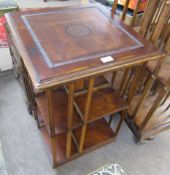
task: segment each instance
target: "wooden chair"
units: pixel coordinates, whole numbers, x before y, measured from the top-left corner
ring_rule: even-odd
[[[153,128],[157,125],[162,124],[161,121],[155,121],[157,122],[153,127],[148,124],[150,121],[152,125],[152,120],[150,120],[154,111],[158,108],[158,101],[155,96],[163,89],[168,86],[169,78],[167,73],[169,70],[169,64],[167,64],[167,58],[165,62],[165,57],[164,57],[157,61],[152,61],[147,64],[138,67],[134,69],[125,69],[122,75],[124,77],[122,82],[121,89],[122,94],[127,101],[130,107],[129,110],[126,111],[128,115],[127,122],[130,128],[135,135],[138,141],[144,140],[149,138],[150,136],[155,135],[158,131]],[[170,38],[169,36],[170,32],[169,28],[170,10],[170,1],[161,0],[157,1],[149,0],[146,8],[140,25],[138,28],[138,32],[140,32],[142,36],[149,40],[157,47],[165,51],[168,55],[170,46]],[[154,95],[150,95],[155,84],[160,84],[161,81],[165,84],[161,86],[161,89],[159,85],[158,91]],[[123,11],[122,20],[124,21],[126,17],[128,6],[130,1],[127,0]],[[130,25],[133,26],[136,15],[138,11],[138,7],[141,0],[139,0],[136,8]],[[112,16],[113,18],[117,5],[118,1],[114,1],[112,9]],[[153,104],[153,109],[146,108],[148,104]],[[162,97],[167,93],[163,94],[161,93],[162,96],[159,96],[160,99]],[[165,130],[166,127],[161,127],[164,128],[159,131]],[[165,67],[162,70],[161,65]],[[161,78],[157,79],[157,77],[158,76]],[[120,75],[120,72],[116,73]]]
[[[132,26],[134,26],[135,21],[137,17],[138,12],[141,1],[142,0],[138,0],[137,3],[136,8],[134,10],[133,14],[132,19],[129,25]],[[128,14],[128,8],[130,1],[131,0],[126,0],[125,5],[124,5],[122,14],[121,19],[123,21],[125,21]],[[112,9],[111,14],[113,18],[116,12],[116,10],[118,6],[118,0],[114,0],[114,2],[112,6]]]
[[[142,93],[134,96],[133,97],[130,103],[129,108],[127,112],[128,116],[126,119],[126,121],[128,125],[136,137],[137,141],[141,143],[148,140],[152,139],[152,137],[159,133],[168,129],[170,129],[170,87],[168,83],[164,84],[160,79],[156,79],[156,77],[152,74],[150,74],[150,75],[147,82],[145,87]],[[152,93],[151,89],[153,84],[156,80],[159,86],[159,90],[153,95],[149,95]],[[169,77],[169,81],[170,83],[170,79]]]
[[[159,72],[158,76],[163,79],[164,79],[165,83],[167,80],[167,76],[169,73],[170,66],[169,62],[169,58],[168,56],[170,52],[170,9],[170,2],[169,0],[167,1],[160,1],[159,8],[153,16],[153,19],[146,23],[147,22],[144,22],[148,17],[146,12],[145,16],[144,14],[143,21],[144,26],[147,26],[151,29],[147,31],[146,29],[148,28],[144,27],[141,27],[141,34],[147,38],[149,38],[151,42],[155,44],[155,46],[165,51],[166,55],[165,60],[162,60],[162,65],[158,66],[156,66],[157,62],[155,61],[149,62],[147,66],[148,70],[152,72]],[[150,11],[150,9],[146,9],[146,11]]]
[[[169,22],[170,18],[170,1],[168,0],[157,0],[159,1],[153,0],[148,0],[147,6],[144,12],[144,14],[139,27],[138,25],[138,32],[144,37],[148,40],[149,40],[157,47],[164,51],[168,55],[170,51],[169,52],[170,46],[169,47],[170,40],[169,38],[170,34],[170,26]],[[160,75],[163,77],[168,77],[164,74],[169,71],[169,60],[164,58],[162,58],[158,61],[152,61],[148,63],[146,67],[152,72],[158,73],[162,63],[164,67],[162,69]],[[130,1],[128,0],[127,0],[124,7],[122,18],[121,20],[125,20],[127,13],[128,6]],[[140,3],[142,1],[139,0],[137,4],[136,8],[134,11],[133,17],[131,22],[131,26],[133,26],[133,22],[136,17]],[[112,9],[112,17],[114,17],[114,13],[115,13],[118,2],[119,1],[114,1],[114,3]],[[133,78],[133,73],[132,76]]]

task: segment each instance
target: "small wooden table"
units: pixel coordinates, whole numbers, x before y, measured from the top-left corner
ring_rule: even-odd
[[[11,13],[6,15],[8,25],[9,35],[12,41],[11,48],[11,52],[15,60],[19,60],[21,71],[29,103],[31,104],[36,118],[39,118],[38,122],[47,144],[52,154],[53,165],[59,165],[89,151],[114,140],[119,130],[124,117],[123,115],[114,132],[103,117],[125,110],[128,106],[118,93],[116,93],[110,84],[103,76],[106,72],[112,72],[121,68],[125,68],[146,63],[147,61],[161,58],[164,54],[159,51],[151,44],[125,24],[117,20],[110,17],[110,12],[106,10],[103,6],[97,5],[95,6],[84,6],[74,7],[50,8],[25,12]]]

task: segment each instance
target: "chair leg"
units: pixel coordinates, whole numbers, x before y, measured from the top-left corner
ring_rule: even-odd
[[[113,117],[113,115],[110,115],[109,119],[108,124],[111,125]]]

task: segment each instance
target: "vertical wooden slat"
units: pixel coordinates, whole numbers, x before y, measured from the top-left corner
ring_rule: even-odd
[[[166,92],[166,88],[163,88],[162,90],[155,101],[151,108],[147,114],[145,118],[139,127],[140,132],[142,130],[143,130],[146,125],[151,118],[156,109],[159,105],[164,96],[165,96]]]
[[[167,42],[166,43],[165,50],[168,55],[170,52],[170,37],[169,35]]]
[[[50,133],[51,139],[52,149],[52,153],[53,165],[55,165],[56,161],[56,154],[57,150],[56,149],[55,138],[56,140],[55,135],[55,128],[54,123],[53,110],[53,106],[52,95],[52,91],[53,90],[50,89],[46,90],[46,96],[48,108],[48,115],[49,119]]]
[[[140,82],[141,75],[142,75],[146,65],[146,63],[144,64],[138,68],[137,72],[133,79],[131,84],[132,84],[129,91],[127,100],[127,104],[131,104],[130,103],[133,97],[136,92],[136,90],[138,86],[139,80]]]
[[[95,79],[94,77],[90,77],[89,82],[89,84],[87,94],[85,109],[83,122],[85,123],[83,124],[82,128],[80,142],[79,150],[80,154],[83,150],[84,143],[85,139],[85,135],[87,127],[87,123],[85,122],[87,122],[90,108],[91,101],[93,90],[94,83]]]
[[[134,110],[132,115],[132,119],[135,119],[136,116],[138,111],[139,111],[145,100],[148,95],[149,92],[152,86],[154,81],[154,77],[151,75],[147,81],[146,85],[145,86],[144,90],[141,97],[140,98]]]
[[[128,5],[129,7],[130,0],[126,0],[124,7],[122,17],[123,22],[124,21],[128,10]]]
[[[74,108],[73,110],[74,93],[74,85],[72,81],[70,84],[69,82],[68,89],[69,87],[68,102],[68,113],[67,124],[68,132],[67,130],[67,135],[66,150],[66,158],[69,159],[71,154],[71,150],[72,136],[72,124],[73,112]]]
[[[114,2],[112,6],[111,16],[113,17],[116,11],[116,9],[118,4],[118,0],[114,0]]]
[[[160,13],[159,18],[157,22],[154,30],[151,36],[151,42],[156,43],[158,40],[163,30],[165,25],[170,12],[170,2],[168,2],[164,4],[163,8]]]
[[[52,136],[51,139],[52,151],[52,155],[53,167],[55,167],[57,160],[57,153],[56,144],[56,140],[55,136]]]
[[[166,112],[170,107],[170,102],[169,104],[165,110]]]
[[[35,95],[34,94],[33,85],[31,80],[29,76],[28,75],[27,73],[30,88],[32,95],[32,108],[35,119],[37,122],[38,128],[40,128],[41,127],[39,121],[38,117],[38,113],[37,110],[38,110],[36,106],[35,97],[34,98]]]
[[[170,90],[162,101],[161,104],[161,105],[165,105],[164,104],[169,97],[170,95]]]
[[[113,114],[111,114],[109,118],[108,124],[111,125],[113,117]]]
[[[112,87],[114,87],[114,83],[117,73],[117,71],[116,71],[112,73],[112,80],[111,81]]]
[[[133,67],[129,69],[129,73],[127,74],[127,79],[126,79],[126,82],[124,88],[121,94],[122,97],[126,96],[126,92],[128,91],[128,89],[131,82],[130,82],[134,73],[133,69],[134,70]],[[128,75],[129,74],[129,75]]]
[[[128,83],[127,80],[128,80],[128,76],[130,69],[131,68],[129,68],[125,69],[120,85],[119,94],[122,95],[125,88],[126,88],[126,84]]]
[[[162,64],[164,61],[166,57],[167,56],[162,56],[159,60],[155,67],[154,72],[153,72],[155,76],[156,77],[157,77]]]
[[[170,15],[169,13],[169,17],[168,17],[165,25],[160,37],[160,41],[158,47],[162,49],[163,47],[166,51],[166,45],[168,41],[170,34],[170,22],[169,24],[170,19]]]
[[[33,92],[31,92],[30,86],[27,73],[26,69],[23,62],[21,61],[22,76],[23,81],[25,89],[25,91],[29,105],[29,108],[32,108],[28,110],[32,110],[33,98]]]
[[[157,1],[159,0],[149,0],[143,16],[141,24],[140,33],[144,36],[145,36],[150,24],[155,13],[155,11],[159,2]]]
[[[115,132],[116,137],[118,133],[123,122],[125,118],[127,113],[126,114],[126,110],[122,111],[120,120],[119,121],[119,122],[115,131]]]
[[[136,18],[139,8],[141,1],[142,0],[138,0],[134,11],[133,16],[131,21],[130,26],[134,26],[134,25]]]

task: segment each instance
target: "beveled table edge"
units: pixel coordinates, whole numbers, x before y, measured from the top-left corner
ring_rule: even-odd
[[[15,31],[13,26],[14,26],[9,13],[6,13],[5,16],[6,18],[12,34],[16,40],[17,37],[18,41],[14,40],[14,42],[18,50],[20,50],[20,53],[22,57],[22,59],[26,67],[30,77],[35,89],[37,92],[42,91],[46,89],[55,87],[63,84],[90,76],[97,75],[110,71],[122,68],[122,67],[126,67],[139,64],[156,59],[158,59],[164,56],[165,56],[165,52],[158,50],[158,51],[146,56],[142,56],[145,58],[142,60],[136,61],[132,63],[127,62],[122,65],[122,64],[120,61],[119,64],[112,63],[114,64],[107,64],[97,68],[92,68],[88,70],[85,70],[80,72],[72,73],[68,75],[67,76],[63,75],[59,77],[54,77],[49,79],[45,79],[48,81],[39,81],[35,70],[26,51],[18,34],[16,30]],[[80,6],[75,6],[48,8],[43,8],[43,10],[54,9],[58,9],[73,8],[73,9],[77,7],[86,7],[97,6],[95,5],[78,5]],[[99,5],[102,9],[106,11],[108,9],[106,9],[101,5],[97,4],[98,7]],[[36,10],[31,10],[32,12],[36,12]]]

